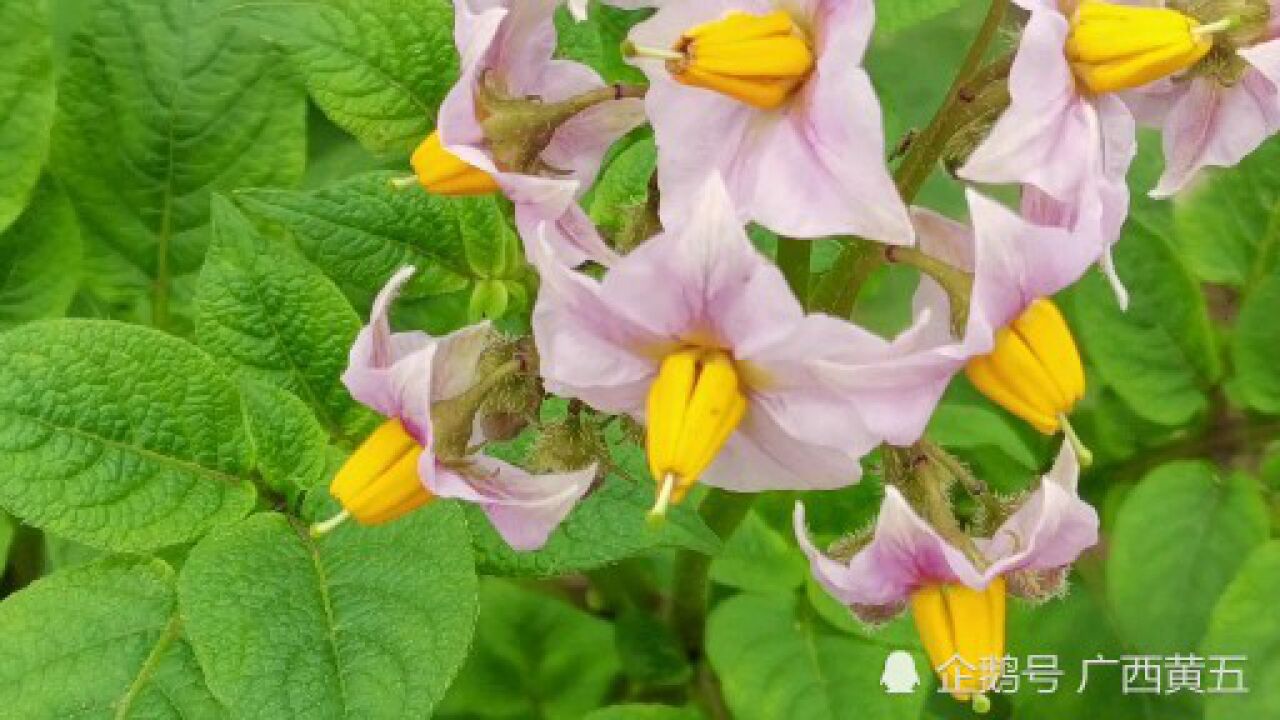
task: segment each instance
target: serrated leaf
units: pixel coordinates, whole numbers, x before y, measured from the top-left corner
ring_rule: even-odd
[[[611,630],[607,622],[587,614],[558,599],[527,590],[500,580],[488,579],[481,584],[481,609],[474,650],[439,711],[442,718],[544,718],[548,720],[574,720],[602,702],[619,669],[617,659],[610,651]]]
[[[1127,284],[1132,299],[1127,312],[1119,309],[1109,285],[1098,271],[1091,272],[1071,292],[1073,327],[1088,359],[1101,377],[1137,414],[1147,420],[1169,426],[1187,423],[1208,407],[1207,388],[1220,377],[1222,370],[1205,300],[1197,284],[1162,232],[1135,213],[1114,252],[1121,279]]]
[[[216,3],[170,0],[139,3],[127,0],[93,2],[93,14],[74,40],[61,76],[51,164],[77,209],[94,271],[88,275],[87,291],[109,314],[169,326],[171,314],[182,315],[181,303],[174,300],[174,279],[194,272],[201,264],[207,239],[210,194],[239,187],[291,184],[301,177],[305,154],[305,101],[300,81],[274,48],[236,25]]]
[[[213,199],[213,241],[197,287],[196,314],[198,343],[229,373],[236,373],[289,390],[309,405],[325,429],[337,439],[356,440],[371,428],[372,414],[353,400],[339,378],[347,365],[349,349],[361,327],[361,321],[337,287],[319,271],[285,245],[261,236],[229,201],[219,196]]]
[[[0,647],[0,705],[9,718],[113,717],[122,720],[129,718],[224,718],[225,712],[209,691],[182,632],[172,570],[160,560],[115,558],[58,573],[37,582],[0,604],[0,632],[6,640]]]
[[[247,0],[236,9],[249,12],[264,35],[284,46],[303,74],[312,97],[332,121],[355,136],[371,151],[403,154],[407,165],[408,153],[432,131],[437,108],[457,76],[457,57],[453,42],[453,13],[449,0],[295,0],[284,4],[261,0]]]
[[[466,528],[455,506],[438,503],[392,523],[368,529],[349,523],[317,541],[280,514],[260,514],[209,536],[193,549],[179,577],[179,593],[191,642],[215,694],[239,717],[304,718],[398,718],[429,717],[466,656],[475,623],[477,582],[467,545]]]
[[[1164,466],[1148,475],[1128,496],[1118,515],[1111,540],[1112,551],[1107,570],[1108,593],[1122,637],[1133,647],[1148,653],[1186,652],[1200,644],[1212,607],[1249,552],[1267,539],[1269,524],[1267,510],[1257,482],[1244,476],[1218,477],[1211,465],[1189,462]]]
[[[236,389],[208,357],[187,343],[152,330],[105,321],[58,320],[29,323],[0,336],[0,503],[24,521],[81,542],[116,550],[144,550],[191,540],[215,526],[242,518],[254,504],[255,492],[248,478],[251,456]]]
[[[1204,656],[1232,656],[1245,658],[1228,666],[1242,670],[1248,692],[1241,694],[1212,694],[1205,698],[1205,717],[1209,720],[1235,720],[1239,718],[1268,718],[1280,716],[1280,618],[1275,611],[1276,598],[1280,596],[1280,541],[1274,540],[1257,549],[1247,560],[1223,593],[1214,610],[1202,649]],[[1212,678],[1207,683],[1212,688]]]
[[[1173,206],[1178,240],[1190,264],[1201,280],[1244,287],[1253,274],[1280,198],[1280,142],[1268,141],[1235,166],[1227,169],[1207,169],[1205,177],[1188,191],[1177,196]]]
[[[45,179],[38,186],[27,209],[8,230],[0,234],[0,331],[30,320],[62,315],[68,308],[80,280],[81,242],[75,214],[64,193],[52,181]]]
[[[55,103],[52,43],[47,0],[30,0],[26,2],[6,2],[0,5],[0,109],[0,157],[4,157],[4,172],[0,174],[0,232],[4,231],[21,213],[38,181],[46,159]]]
[[[329,436],[310,411],[305,403],[284,389],[244,377],[239,385],[254,451],[255,465],[265,484],[292,504],[297,502],[304,492],[324,482],[328,477]]]
[[[397,190],[387,184],[392,175],[374,172],[316,192],[249,191],[238,194],[237,201],[251,213],[281,225],[292,232],[302,252],[339,284],[361,296],[371,296],[400,268],[411,264],[419,270],[401,295],[407,300],[462,292],[479,279],[518,278],[525,268],[517,237],[504,218],[499,202],[494,198],[442,198],[415,189]]]
[[[1280,306],[1280,264],[1276,264],[1271,270],[1247,295],[1240,310],[1231,340],[1235,371],[1232,388],[1247,406],[1261,412],[1280,416],[1280,366],[1276,354],[1280,346],[1280,324],[1277,317],[1277,310]]]
[[[746,720],[792,717],[816,720],[854,719],[867,720],[918,718],[928,693],[921,691],[912,694],[888,695],[879,684],[887,656],[895,649],[912,650],[920,678],[927,678],[928,661],[913,649],[883,645],[867,638],[842,633],[829,627],[806,606],[792,597],[742,594],[721,603],[712,613],[707,628],[707,652],[712,665],[721,681],[724,696],[735,718]]]

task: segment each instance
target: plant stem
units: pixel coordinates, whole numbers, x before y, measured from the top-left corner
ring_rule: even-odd
[[[670,621],[692,658],[697,659],[702,651],[709,592],[708,574],[712,557],[689,549],[682,549],[676,554],[672,602],[670,609]],[[723,540],[727,540],[746,516],[755,498],[754,494],[731,493],[711,487],[697,510],[705,524]]]
[[[925,129],[915,138],[895,174],[895,183],[904,203],[910,205],[933,170],[948,141],[957,128],[954,123],[957,107],[972,100],[965,91],[970,79],[983,70],[982,63],[998,31],[1008,5],[1008,0],[992,0],[986,18],[970,46],[941,106]],[[882,256],[866,259],[858,239],[846,238],[829,279],[824,279],[821,302],[816,309],[846,316],[851,310],[860,288],[856,286],[843,292],[831,292],[829,286],[844,286],[861,282],[888,259]],[[934,276],[950,293],[952,289],[944,279]],[[953,301],[958,297],[952,294],[953,306],[961,304]],[[901,256],[894,259],[905,262]]]
[[[811,261],[813,242],[807,239],[798,239],[779,237],[777,253],[777,263],[792,290],[803,306],[808,307],[810,284]]]

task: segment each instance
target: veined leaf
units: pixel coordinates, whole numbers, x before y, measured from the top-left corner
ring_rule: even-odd
[[[252,508],[256,491],[247,479],[252,461],[236,389],[208,357],[189,344],[153,330],[106,321],[59,320],[30,323],[0,336],[0,503],[26,522],[88,544],[115,550],[145,550],[192,540],[217,525],[239,519]]]
[[[37,183],[46,159],[54,110],[53,53],[47,0],[0,3],[0,109],[0,157],[4,157],[4,172],[0,174],[0,233],[21,213]]]
[[[28,208],[6,232],[0,233],[0,330],[31,320],[62,315],[68,307],[79,283],[82,254],[81,240],[75,214],[64,193],[51,180],[45,179],[38,187]]]
[[[1237,694],[1215,693],[1207,696],[1205,717],[1209,720],[1235,720],[1239,718],[1268,718],[1280,715],[1280,623],[1280,616],[1275,611],[1276,598],[1280,595],[1280,540],[1273,540],[1259,548],[1249,556],[1215,607],[1201,652],[1208,657],[1236,657],[1227,667],[1238,669],[1243,673],[1242,681],[1248,692]],[[1206,686],[1214,687],[1213,670],[1218,663],[1210,661]],[[1224,678],[1228,687],[1233,683],[1229,676]]]
[[[53,170],[66,187],[81,219],[93,270],[87,277],[88,294],[112,316],[149,320],[166,328],[175,312],[173,278],[195,272],[202,260],[206,243],[210,193],[246,186],[289,185],[301,177],[305,145],[305,103],[301,83],[273,47],[232,23],[216,4],[190,0],[102,0],[73,42],[60,82],[52,155]]]

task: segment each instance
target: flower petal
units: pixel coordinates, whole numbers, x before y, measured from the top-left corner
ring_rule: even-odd
[[[482,455],[471,457],[472,467],[464,472],[438,466],[434,468],[428,488],[439,497],[458,499],[478,505],[489,518],[495,529],[514,550],[525,551],[536,550],[545,544],[552,531],[559,525],[590,488],[596,476],[596,465],[574,472],[542,475],[534,475],[513,465]]]

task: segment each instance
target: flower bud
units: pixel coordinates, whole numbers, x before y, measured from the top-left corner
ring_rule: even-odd
[[[718,20],[694,27],[684,33],[672,51],[654,51],[632,47],[633,54],[667,59],[667,69],[677,82],[716,91],[754,107],[767,110],[779,107],[807,80],[815,65],[814,56],[800,30],[787,12],[780,10],[763,15],[734,11]]]
[[[375,525],[392,521],[429,502],[433,497],[422,483],[417,465],[425,449],[406,430],[399,420],[392,419],[380,426],[349,458],[332,481],[330,491],[347,513],[363,525]]]
[[[1011,572],[1007,576],[1009,594],[1032,603],[1041,603],[1063,595],[1066,591],[1069,566],[1042,570],[1023,570]]]
[[[981,591],[958,584],[926,585],[911,595],[910,602],[913,618],[925,649],[935,670],[939,672],[944,687],[959,701],[978,703],[985,698],[984,693],[993,688],[1001,673],[1005,650],[1006,596],[1005,579],[999,576]]]
[[[1067,56],[1079,81],[1091,92],[1097,94],[1115,92],[1139,87],[1190,68],[1200,61],[1213,47],[1213,33],[1226,29],[1231,25],[1200,25],[1197,20],[1173,9],[1119,5],[1093,0],[1083,0],[1073,15],[1066,45]]]
[[[648,395],[647,410],[648,431],[646,444],[651,472],[661,486],[656,515],[664,511],[666,499],[680,502],[701,474],[711,463],[743,418],[748,405],[733,361],[725,351],[694,348],[672,353],[665,359]]]
[[[995,346],[991,353],[971,360],[966,367],[966,374],[976,387],[995,402],[1048,435],[1056,434],[1063,425],[1063,420],[1085,393],[1085,378],[1081,359],[1069,327],[1055,304],[1047,298],[1041,298],[1030,305],[1022,315],[997,333]]]
[[[534,444],[530,459],[530,466],[538,473],[559,473],[577,470],[594,464],[607,468],[609,457],[608,449],[596,425],[572,415],[564,419],[544,425]]]
[[[432,132],[419,146],[412,155],[411,162],[420,183],[429,193],[445,196],[464,196],[485,195],[497,192],[500,188],[492,176],[466,163],[443,147],[438,132]]]

